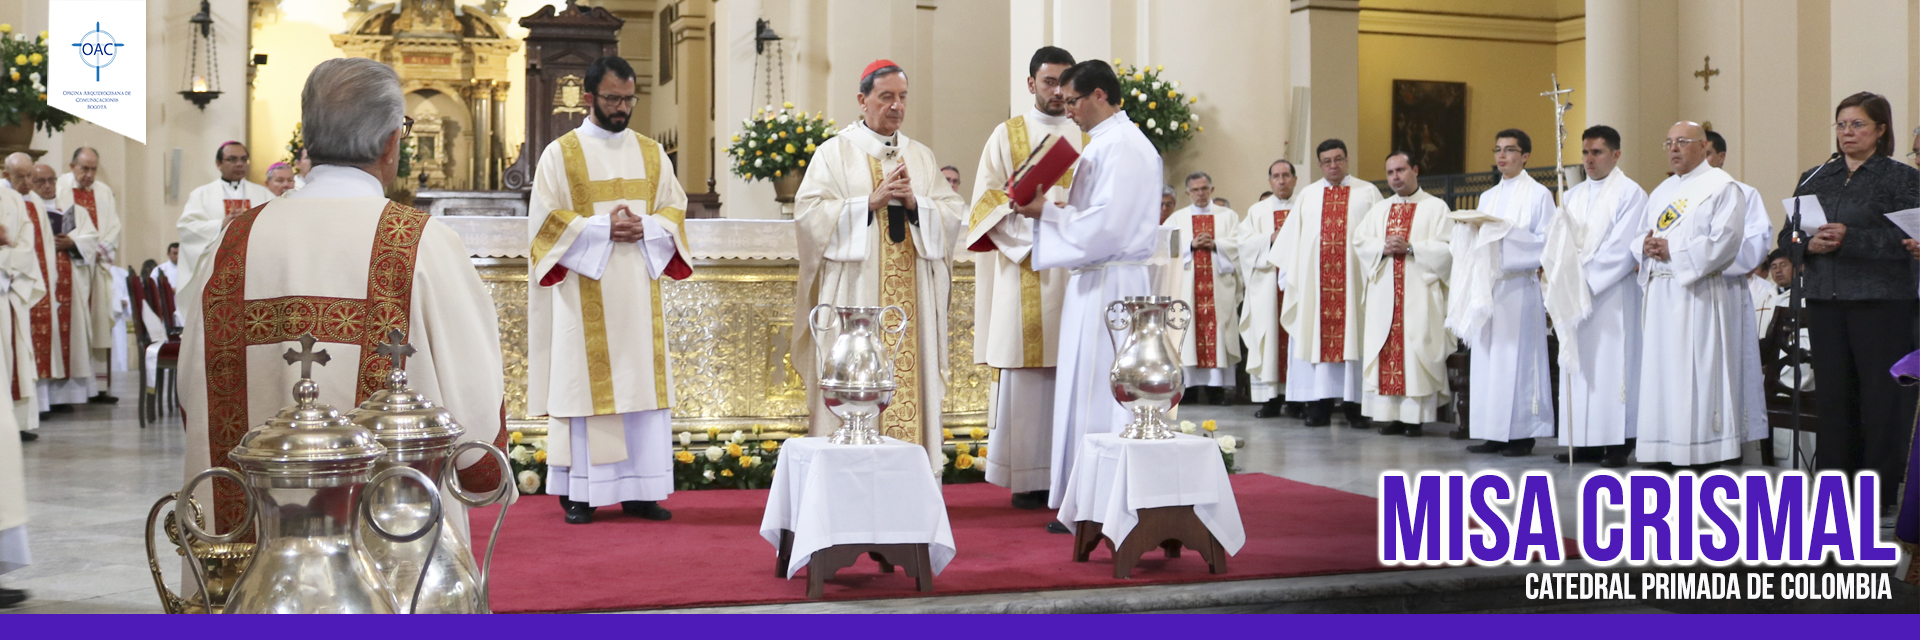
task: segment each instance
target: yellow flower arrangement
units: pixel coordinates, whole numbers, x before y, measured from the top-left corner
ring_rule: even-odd
[[[756,463],[758,458],[753,456],[744,456],[740,458],[740,464],[743,469],[752,468]]]
[[[1217,424],[1215,420],[1206,420],[1201,423],[1202,429],[1208,432],[1215,432],[1217,429]]]
[[[676,461],[683,464],[690,464],[694,462],[695,458],[694,454],[690,451],[683,450],[676,452],[675,457]]]
[[[804,166],[816,148],[815,144],[832,137],[831,120],[823,120],[822,116],[794,109],[789,102],[778,108],[769,106],[756,109],[755,116],[742,122],[742,130],[733,136],[725,151],[732,158],[752,161],[742,162],[731,170],[735,175],[748,180],[772,180],[783,177]]]
[[[954,462],[955,468],[964,470],[973,468],[975,460],[973,456],[964,453],[957,456]]]
[[[972,427],[969,432],[972,438],[976,440],[985,440],[987,437],[987,429],[980,427]]]
[[[9,24],[0,24],[0,35],[9,34],[12,32],[12,26]]]
[[[512,431],[509,435],[510,443],[515,444],[521,443],[524,437],[522,432],[516,431]]]
[[[1159,153],[1166,154],[1175,152],[1185,145],[1194,135],[1192,128],[1179,126],[1189,122],[1192,114],[1188,106],[1192,101],[1191,93],[1180,88],[1178,83],[1167,78],[1164,65],[1146,65],[1131,67],[1116,64],[1115,72],[1119,79],[1122,108],[1126,110],[1128,118],[1148,139]]]
[[[953,431],[949,428],[942,428],[942,434],[944,439],[950,440],[954,438]]]
[[[31,64],[40,64],[44,59],[42,55],[38,53],[35,53],[30,55],[28,59]]]
[[[739,458],[743,455],[743,449],[738,443],[728,443],[726,447],[726,452],[728,456]]]
[[[729,469],[722,469],[719,474],[724,477],[733,477],[734,473]]]
[[[774,452],[778,450],[780,446],[779,441],[773,440],[766,440],[761,442],[761,448],[767,452]]]
[[[956,453],[963,455],[971,454],[972,450],[972,446],[965,442],[956,444]]]
[[[545,463],[548,457],[548,453],[545,450],[535,451],[534,459],[538,463]]]
[[[986,458],[988,455],[988,447],[983,444],[978,449],[977,453],[978,457],[982,458]]]

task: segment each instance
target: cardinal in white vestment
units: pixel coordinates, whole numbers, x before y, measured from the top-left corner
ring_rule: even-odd
[[[118,401],[106,391],[112,372],[127,370],[125,358],[113,359],[111,354],[125,349],[127,310],[118,299],[126,281],[113,275],[121,245],[122,225],[117,201],[111,187],[97,179],[99,160],[96,150],[82,146],[74,152],[69,166],[70,172],[60,176],[56,188],[57,205],[62,210],[77,208],[85,213],[94,230],[93,244],[95,248],[84,267],[91,281],[88,308],[91,323],[89,333],[94,369],[100,391],[95,400],[109,403]]]
[[[1045,137],[1054,136],[1077,149],[1084,145],[1084,135],[1068,116],[1059,76],[1075,62],[1069,53],[1056,47],[1043,47],[1031,58],[1028,85],[1035,98],[1034,108],[997,126],[987,142],[975,175],[974,203],[965,244],[975,254],[976,274],[974,352],[976,361],[997,369],[987,425],[993,436],[986,460],[986,480],[1013,491],[1013,507],[1038,510],[1046,505],[1050,468],[1060,311],[1069,275],[1065,269],[1034,270],[1030,263],[1036,222],[1013,214],[1005,188],[1013,171],[1022,165]],[[1071,171],[1043,195],[1056,202],[1065,202],[1072,178]]]
[[[1667,131],[1668,161],[1675,175],[1662,182],[1649,197],[1641,223],[1646,232],[1632,247],[1640,266],[1638,277],[1646,291],[1637,459],[1645,463],[1665,463],[1676,466],[1712,465],[1738,458],[1746,437],[1739,369],[1743,364],[1742,349],[1757,349],[1742,330],[1752,326],[1751,317],[1727,301],[1746,297],[1745,285],[1724,276],[1745,244],[1747,207],[1744,194],[1729,174],[1705,162],[1712,149],[1699,124],[1681,121]]]
[[[0,224],[11,243],[0,247],[0,279],[5,281],[6,304],[0,310],[0,364],[10,372],[6,394],[12,401],[12,414],[24,440],[38,439],[39,407],[35,384],[38,369],[31,331],[31,311],[46,296],[47,290],[39,268],[37,238],[23,195],[10,187],[0,190]],[[30,184],[32,160],[26,153],[14,153],[6,159],[6,173],[20,175],[11,183]]]
[[[811,434],[825,437],[840,426],[841,419],[827,410],[817,388],[818,368],[814,340],[806,318],[817,303],[845,307],[901,307],[909,317],[908,330],[883,332],[882,339],[894,361],[896,389],[891,405],[879,417],[877,427],[882,435],[924,445],[935,473],[942,467],[942,403],[949,373],[947,308],[951,283],[952,252],[965,221],[965,202],[944,179],[931,149],[898,131],[906,113],[907,73],[890,61],[879,60],[864,69],[858,98],[864,117],[818,146],[796,196],[796,225],[800,255],[791,361],[808,380]],[[890,328],[897,326],[890,312],[882,321]]]
[[[1478,210],[1452,213],[1458,222],[1451,248],[1455,259],[1450,293],[1447,325],[1470,349],[1469,435],[1487,442],[1468,447],[1468,452],[1523,456],[1531,453],[1535,438],[1551,436],[1555,431],[1547,352],[1547,321],[1538,276],[1547,228],[1555,211],[1553,194],[1524,171],[1531,149],[1530,138],[1522,131],[1511,129],[1497,133],[1495,159],[1502,181],[1479,197]]]
[[[32,174],[33,191],[25,195],[34,225],[43,272],[51,294],[30,312],[35,350],[41,370],[35,387],[41,411],[72,411],[68,405],[87,403],[97,389],[91,350],[91,260],[97,259],[97,235],[86,213],[72,208],[60,208],[56,201],[57,174],[49,165],[35,165]]]
[[[1726,301],[1731,310],[1751,312],[1763,301],[1754,298],[1748,277],[1765,263],[1774,238],[1771,220],[1765,206],[1765,200],[1754,187],[1737,180],[1733,182],[1741,192],[1745,205],[1743,222],[1745,234],[1735,261],[1724,273],[1735,290]],[[1765,406],[1765,383],[1758,343],[1762,330],[1757,325],[1751,333],[1745,326],[1740,327],[1740,336],[1734,344],[1752,345],[1740,349],[1734,385],[1740,396],[1741,423],[1745,425],[1745,439],[1749,441],[1767,438],[1770,432]],[[1706,162],[1715,169],[1722,168],[1726,160],[1727,142],[1721,133],[1708,131],[1707,136],[1714,150]]]
[[[179,361],[187,440],[184,475],[188,479],[213,466],[232,467],[227,455],[248,431],[293,403],[291,391],[302,373],[282,357],[310,333],[328,353],[332,364],[311,368],[320,401],[346,413],[384,386],[395,363],[376,348],[397,338],[416,350],[403,364],[411,387],[451,413],[464,430],[460,440],[505,445],[502,363],[496,308],[459,235],[444,223],[383,197],[385,185],[396,179],[405,108],[397,74],[388,66],[366,58],[341,58],[320,63],[309,75],[302,98],[302,128],[316,164],[308,189],[236,215],[210,248],[203,273],[178,298],[185,317]],[[197,500],[211,506],[219,531],[230,531],[244,512],[239,486],[218,481],[202,484]],[[457,462],[461,484],[470,492],[491,492],[507,471],[472,453]],[[450,520],[465,535],[465,509],[448,508]]]
[[[1233,240],[1238,246],[1239,275],[1243,289],[1238,321],[1239,335],[1245,349],[1244,360],[1249,379],[1251,399],[1263,406],[1254,413],[1256,418],[1270,418],[1282,416],[1288,404],[1293,405],[1293,414],[1298,415],[1300,403],[1285,400],[1285,381],[1288,336],[1279,322],[1279,303],[1284,294],[1279,290],[1274,262],[1268,255],[1281,228],[1293,209],[1292,201],[1298,176],[1292,162],[1282,159],[1270,164],[1268,172],[1273,195],[1250,206],[1237,228]]]
[[[1162,225],[1177,229],[1184,242],[1180,261],[1175,268],[1178,287],[1175,297],[1192,307],[1192,325],[1182,333],[1181,356],[1187,390],[1182,402],[1202,400],[1196,392],[1206,389],[1211,404],[1224,404],[1235,382],[1235,366],[1241,357],[1237,320],[1240,290],[1236,265],[1238,247],[1233,234],[1241,218],[1235,211],[1213,203],[1211,177],[1204,173],[1196,172],[1188,176],[1185,185],[1192,204],[1178,210]]]
[[[1354,232],[1363,217],[1382,196],[1374,185],[1348,174],[1348,152],[1343,141],[1331,138],[1317,146],[1317,160],[1325,178],[1309,185],[1295,198],[1295,208],[1276,238],[1267,259],[1276,269],[1277,286],[1288,293],[1280,301],[1280,323],[1290,337],[1286,383],[1289,400],[1306,403],[1306,426],[1330,426],[1333,407],[1341,403],[1350,427],[1367,427],[1358,403],[1361,399],[1361,302],[1359,265],[1351,247]]]
[[[1645,191],[1618,168],[1620,134],[1607,125],[1596,125],[1583,132],[1582,151],[1587,179],[1566,192],[1564,211],[1550,222],[1543,258],[1546,306],[1559,340],[1559,442],[1573,449],[1554,455],[1557,462],[1599,462],[1606,468],[1624,468],[1635,442],[1640,368],[1642,291],[1634,275],[1636,264],[1630,245],[1641,238],[1641,219],[1646,200]]]
[[[222,144],[216,149],[216,165],[221,177],[190,192],[176,225],[182,254],[178,263],[180,278],[170,281],[175,290],[184,290],[202,266],[200,262],[214,249],[225,224],[239,214],[274,199],[272,193],[264,186],[247,180],[250,163],[250,155],[245,144],[230,141]]]
[[[1453,225],[1446,202],[1418,189],[1419,166],[1407,152],[1397,152],[1387,157],[1385,168],[1394,195],[1372,206],[1355,232],[1353,244],[1364,292],[1362,341],[1363,411],[1383,435],[1422,436],[1422,424],[1436,420],[1439,407],[1447,401],[1450,391],[1445,360],[1458,346],[1445,327],[1447,285],[1452,263],[1450,245]]]
[[[686,198],[662,145],[627,128],[635,93],[635,72],[623,58],[603,57],[590,65],[586,82],[593,113],[579,127],[548,144],[537,162],[530,220],[532,241],[529,312],[529,415],[549,416],[548,492],[562,497],[567,523],[589,524],[597,507],[620,503],[624,513],[650,520],[668,520],[672,514],[657,503],[673,493],[671,409],[675,401],[661,287],[663,278],[683,279],[691,275],[684,228]]]

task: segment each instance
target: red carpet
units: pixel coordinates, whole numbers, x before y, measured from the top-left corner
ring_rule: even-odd
[[[661,524],[623,515],[617,506],[598,509],[593,525],[565,525],[556,497],[528,496],[513,508],[501,535],[508,543],[496,554],[492,578],[492,610],[501,613],[573,612],[805,602],[805,569],[790,581],[774,577],[775,549],[757,534],[767,494],[764,490],[678,491],[666,504],[675,518]],[[1044,527],[1054,513],[1012,509],[1007,490],[987,484],[948,485],[944,490],[958,555],[934,581],[935,595],[1053,590],[1336,574],[1388,570],[1376,562],[1375,499],[1261,474],[1240,474],[1232,478],[1248,539],[1224,576],[1211,576],[1195,552],[1170,561],[1150,552],[1126,581],[1112,579],[1112,556],[1103,546],[1088,563],[1071,563],[1071,536],[1046,533]],[[903,572],[882,575],[871,560],[862,560],[826,584],[825,600],[918,597],[912,579]],[[497,509],[474,511],[471,525],[481,554]]]

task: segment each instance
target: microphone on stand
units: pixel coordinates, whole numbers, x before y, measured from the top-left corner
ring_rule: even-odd
[[[1790,390],[1792,418],[1791,468],[1799,469],[1802,461],[1800,442],[1803,392],[1803,347],[1800,343],[1800,335],[1805,326],[1803,289],[1806,242],[1805,233],[1801,228],[1801,190],[1828,165],[1840,158],[1842,154],[1836,151],[1801,182],[1794,191],[1794,207],[1787,220],[1791,240],[1787,249],[1793,272],[1789,287],[1789,313],[1793,319],[1793,326],[1787,337],[1793,376],[1793,385]]]

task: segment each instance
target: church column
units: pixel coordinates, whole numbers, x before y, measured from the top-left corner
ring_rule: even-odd
[[[1637,76],[1638,0],[1589,0],[1586,5],[1586,90],[1583,97],[1574,98],[1586,102],[1588,125],[1609,125],[1621,133],[1623,140],[1639,141],[1645,137],[1640,126],[1637,106],[1639,97]],[[1639,172],[1629,172],[1634,175],[1645,176]]]
[[[1052,44],[1065,49],[1073,54],[1076,60],[1112,60],[1113,18],[1113,0],[1052,0],[1052,25],[1053,33]],[[1019,58],[1024,61],[1031,57],[1030,50]],[[1024,86],[1025,70],[1023,65],[1020,75]]]
[[[1349,158],[1358,157],[1359,108],[1358,71],[1359,0],[1291,0],[1289,44],[1292,86],[1306,91],[1304,113],[1294,121],[1305,124],[1304,131],[1293,131],[1289,136],[1293,144],[1289,155],[1298,162],[1314,165],[1312,149],[1322,140],[1336,137],[1347,143]]]
[[[675,169],[683,187],[689,194],[704,193],[713,171],[712,157],[717,143],[711,139],[710,128],[713,112],[712,56],[709,26],[712,4],[711,0],[682,0],[675,22],[669,26],[673,41],[675,72],[676,129],[679,134],[679,148]]]
[[[489,177],[485,184],[487,189],[497,189],[502,187],[506,163],[506,154],[508,150],[505,142],[506,122],[506,105],[509,94],[510,81],[492,81],[490,128],[490,148]]]
[[[471,128],[469,163],[470,167],[468,188],[474,190],[489,190],[488,178],[492,155],[490,142],[492,134],[491,117],[492,88],[490,80],[472,79],[465,91],[469,109]]]
[[[1009,96],[1008,111],[1010,115],[1023,113],[1033,105],[1033,97],[1026,87],[1027,66],[1033,53],[1038,49],[1049,44],[1050,38],[1048,0],[1009,0],[1009,63],[1008,84]]]

